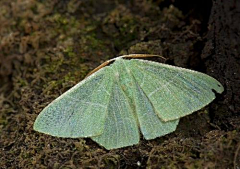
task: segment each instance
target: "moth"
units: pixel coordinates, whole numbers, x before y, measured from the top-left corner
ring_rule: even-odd
[[[195,71],[165,64],[136,58],[147,57],[151,57],[156,55],[138,54],[132,54],[130,55],[124,55],[110,60],[97,67],[90,75],[53,101],[41,111],[34,123],[34,130],[43,133],[58,137],[73,138],[82,138],[89,137],[96,142],[107,149],[114,149],[139,144],[140,132],[147,141],[158,137],[163,136],[176,130],[180,118],[190,114],[198,110],[207,105],[216,98],[214,92],[222,93],[224,89],[220,82],[213,78],[205,74]],[[130,60],[125,58],[132,58]]]

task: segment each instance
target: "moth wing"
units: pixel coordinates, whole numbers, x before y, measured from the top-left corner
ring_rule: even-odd
[[[119,83],[115,82],[113,86],[113,89],[111,94],[110,103],[108,108],[108,112],[105,124],[104,132],[100,135],[95,137],[92,137],[93,140],[107,149],[112,149],[119,148],[136,144],[140,143],[139,142],[139,133],[137,124],[136,117],[134,117],[133,111],[129,103],[129,101],[127,97],[123,91]]]
[[[137,120],[139,125],[139,129],[140,129],[145,139],[149,140],[158,137],[168,134],[176,130],[179,120],[174,120],[166,122],[163,121],[157,114],[153,106],[141,87],[139,85],[134,76],[130,70],[131,64],[128,64],[132,61],[126,60],[122,60],[120,61],[118,69],[120,73],[119,80],[120,78],[120,83],[122,86],[127,97],[129,97],[130,104],[132,108],[134,111],[134,115]]]
[[[42,110],[42,111],[37,118],[34,124],[34,130],[47,134],[54,136],[75,138],[80,137],[89,137],[99,135],[103,133],[107,112],[107,106],[109,103],[110,95],[112,87],[113,82],[111,72],[108,67],[105,67],[90,76],[77,84],[59,97]]]
[[[214,90],[218,93],[224,92],[223,86],[215,79],[205,74],[198,72],[174,66],[144,60],[136,59],[132,59],[130,62],[130,68],[136,80],[140,87],[144,92],[150,101],[159,117],[164,121],[176,120],[191,113],[200,109],[208,104],[215,98],[215,93],[212,91]]]
[[[135,101],[136,107],[136,111],[138,118],[140,126],[141,131],[145,139],[149,140],[158,137],[163,136],[172,132],[175,131],[179,121],[178,119],[165,122],[159,117],[155,111],[153,106],[148,98],[142,89],[136,83]]]

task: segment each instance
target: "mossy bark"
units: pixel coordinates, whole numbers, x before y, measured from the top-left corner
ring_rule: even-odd
[[[236,21],[239,17],[240,4],[237,0],[225,1],[197,1],[183,0],[174,2],[170,0],[150,1],[126,1],[122,0],[116,1],[107,0],[101,1],[79,1],[75,0],[63,1],[34,1],[30,0],[20,1],[14,1],[2,0],[0,4],[0,140],[0,167],[5,168],[145,168],[235,168],[240,166],[239,98],[239,56],[240,52],[239,41],[240,23]],[[225,93],[221,95],[209,106],[193,114],[182,119],[176,132],[166,136],[149,141],[142,139],[139,145],[111,151],[105,150],[89,139],[65,139],[48,136],[33,131],[33,123],[40,111],[50,102],[62,93],[84,78],[87,73],[104,61],[119,55],[129,53],[139,53],[160,54],[167,58],[167,63],[200,71],[209,74],[222,82],[225,87]]]

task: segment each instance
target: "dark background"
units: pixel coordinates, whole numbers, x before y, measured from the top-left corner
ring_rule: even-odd
[[[157,0],[153,1],[135,0],[104,0],[100,1],[88,0],[48,0],[44,1],[24,0],[0,0],[0,168],[140,168],[240,168],[240,162],[240,74],[240,0],[195,0]],[[88,72],[104,61],[117,56],[130,53],[140,53],[159,54],[167,58],[167,63],[203,72],[215,78],[221,82],[226,90],[220,95],[208,106],[186,117],[182,118],[176,131],[166,136],[148,141],[142,139],[138,145],[109,151],[102,148],[90,139],[62,139],[38,133],[32,130],[34,121],[41,110],[49,103],[65,91],[83,79]]]

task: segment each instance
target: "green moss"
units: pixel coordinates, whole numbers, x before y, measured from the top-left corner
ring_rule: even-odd
[[[79,4],[77,0],[65,1],[0,1],[0,20],[5,24],[1,28],[0,37],[2,37],[0,47],[4,54],[0,54],[0,110],[0,166],[3,168],[148,168],[205,168],[228,168],[233,166],[235,153],[240,141],[239,132],[234,126],[238,126],[238,119],[234,116],[233,131],[214,130],[214,125],[210,123],[217,117],[209,117],[213,110],[209,108],[209,113],[199,113],[182,119],[177,131],[165,137],[148,141],[141,139],[140,145],[109,151],[105,150],[89,139],[70,139],[53,137],[33,131],[33,123],[40,111],[59,95],[83,79],[89,71],[104,61],[116,55],[121,51],[125,53],[141,53],[162,54],[167,57],[175,56],[174,60],[189,60],[188,56],[197,56],[202,53],[192,46],[201,39],[198,34],[194,34],[194,30],[200,30],[197,25],[192,26],[190,22],[185,22],[181,12],[175,7],[166,7],[162,12],[159,8],[160,1],[155,5],[146,1],[140,3],[136,1],[115,3],[115,1],[99,1],[95,3],[91,1],[83,1]],[[226,114],[227,110],[214,108],[218,117]],[[19,46],[24,45],[24,38],[27,38],[26,49],[21,51]],[[107,7],[102,4],[106,3],[112,4]],[[224,125],[219,122],[217,127]],[[142,163],[139,167],[137,162]],[[238,154],[236,160],[240,159]]]
[[[114,45],[118,48],[122,48],[128,44],[130,42],[136,39],[138,39],[139,35],[139,31],[140,27],[139,19],[138,17],[128,13],[124,8],[118,8],[111,12],[110,15],[105,18],[105,25],[109,26],[109,28],[106,28],[107,30],[113,26],[113,25],[117,25],[119,28],[119,30],[118,31],[113,33],[113,32],[110,31],[110,33],[106,32],[109,36],[113,38],[114,42]]]
[[[72,58],[76,57],[76,55],[73,50],[73,48],[74,47],[70,46],[66,48],[62,51],[66,54],[64,55],[68,55],[66,56]]]

